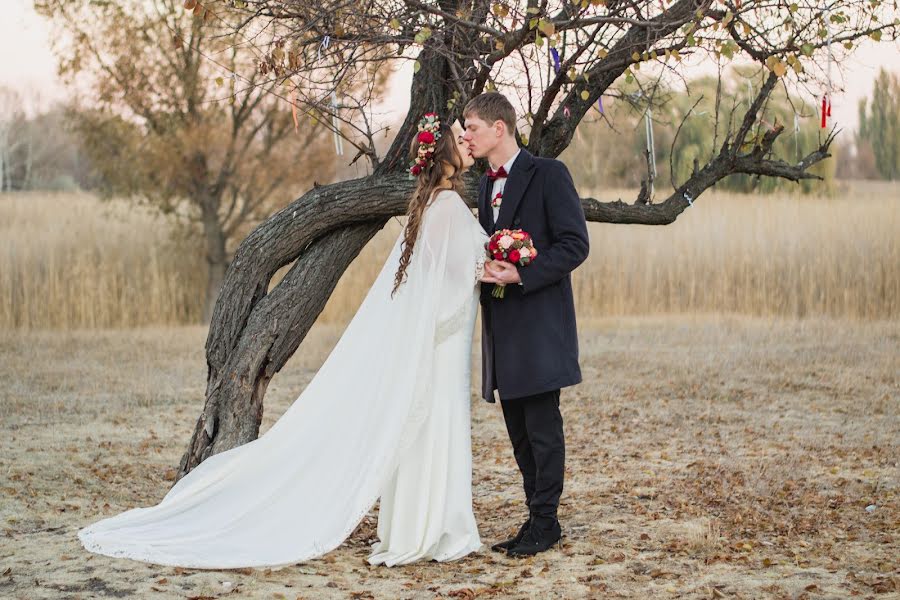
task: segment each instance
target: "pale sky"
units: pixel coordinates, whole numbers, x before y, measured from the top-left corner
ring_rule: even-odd
[[[47,103],[65,97],[65,89],[58,81],[55,69],[55,60],[50,50],[49,27],[43,19],[35,14],[31,0],[4,0],[3,17],[0,21],[0,56],[5,57],[0,64],[0,85],[18,90],[28,100],[31,109],[39,109]],[[874,79],[882,66],[900,75],[900,42],[885,42],[877,43],[867,40],[844,62],[842,75],[835,72],[834,85],[839,87],[843,76],[844,91],[832,94],[832,120],[847,132],[857,128],[857,105],[860,98],[870,93]],[[394,108],[399,113],[405,110],[409,100],[409,85],[411,73],[400,73],[381,106]]]

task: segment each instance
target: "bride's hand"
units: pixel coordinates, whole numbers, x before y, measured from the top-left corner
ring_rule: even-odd
[[[480,279],[480,282],[485,283],[495,283],[497,282],[495,278],[490,275],[489,269],[492,265],[493,261],[487,260],[484,264],[484,271]]]
[[[510,263],[503,261],[488,261],[485,266],[485,277],[490,279],[481,279],[491,283],[498,283],[503,285],[520,283],[521,279],[516,266]]]

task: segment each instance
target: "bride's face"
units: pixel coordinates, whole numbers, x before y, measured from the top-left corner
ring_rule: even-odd
[[[463,171],[467,170],[474,164],[475,160],[472,154],[468,143],[464,138],[465,132],[458,120],[451,125],[451,129],[457,145],[456,147],[462,161]]]

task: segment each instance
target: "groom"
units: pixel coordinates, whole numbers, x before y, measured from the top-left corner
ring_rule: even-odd
[[[488,262],[481,289],[483,398],[494,403],[494,389],[498,393],[514,455],[522,475],[529,515],[515,536],[491,547],[514,556],[530,556],[548,549],[560,540],[562,530],[556,515],[563,486],[565,450],[562,419],[559,408],[560,388],[581,383],[575,315],[570,273],[588,257],[589,241],[584,213],[568,169],[559,160],[537,157],[518,147],[515,137],[515,110],[504,95],[492,91],[473,98],[464,108],[465,137],[474,158],[486,157],[491,167],[481,181],[479,197],[479,221],[490,234],[499,229],[522,229],[531,235],[538,254],[525,268],[498,261]],[[506,284],[505,298],[492,297],[493,284]]]

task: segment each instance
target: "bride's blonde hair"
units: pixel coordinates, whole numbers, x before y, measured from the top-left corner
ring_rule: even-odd
[[[440,136],[434,143],[432,159],[426,163],[417,176],[417,185],[411,197],[406,214],[408,218],[401,247],[402,251],[391,294],[392,298],[400,285],[405,281],[406,273],[418,235],[424,211],[433,193],[439,189],[451,189],[460,193],[464,187],[461,178],[463,171],[463,160],[457,149],[457,140],[450,127],[442,121],[439,128]],[[417,135],[411,143],[410,151],[411,157],[418,157],[420,144]],[[445,168],[449,171],[448,178],[451,188],[438,188],[445,175]]]

